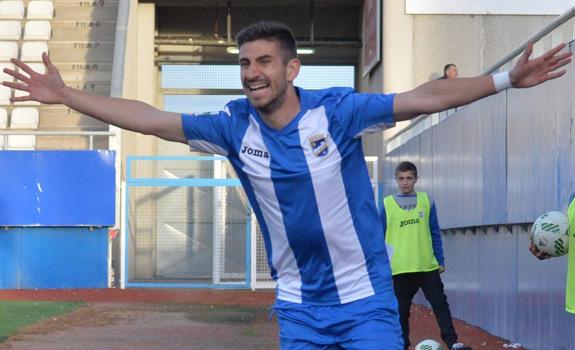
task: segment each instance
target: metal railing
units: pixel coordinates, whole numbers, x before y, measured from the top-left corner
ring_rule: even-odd
[[[5,130],[0,132],[0,136],[4,139],[3,147],[0,149],[7,149],[8,143],[8,136],[13,135],[23,135],[46,136],[83,136],[88,137],[89,143],[89,148],[87,149],[94,150],[94,137],[111,137],[116,135],[116,133],[112,131],[44,131],[32,130],[28,131],[22,130]]]

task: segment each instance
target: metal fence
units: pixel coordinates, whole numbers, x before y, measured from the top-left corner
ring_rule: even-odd
[[[256,233],[255,219],[239,181],[225,158],[219,157],[128,157],[127,164],[122,255],[123,259],[123,282],[124,287],[250,288],[273,287],[260,235]]]

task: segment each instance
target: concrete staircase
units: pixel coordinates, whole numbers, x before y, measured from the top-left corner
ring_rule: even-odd
[[[64,80],[69,86],[92,93],[109,96],[111,82],[115,35],[119,0],[99,0],[95,1],[77,0],[52,0],[54,11],[53,18],[49,20],[51,27],[51,37],[47,42],[50,58],[60,71]],[[74,111],[62,105],[37,105],[40,117],[34,149],[86,149],[90,147],[89,136],[83,135],[74,135],[75,132],[95,132],[108,131],[108,125]],[[108,136],[95,136],[93,148],[108,148]],[[49,131],[67,133],[67,135],[46,135],[41,133]],[[1,106],[10,114],[18,105]],[[21,20],[23,29],[28,21],[26,13]],[[20,50],[25,41],[22,36],[18,42]],[[32,0],[23,1],[25,9]]]

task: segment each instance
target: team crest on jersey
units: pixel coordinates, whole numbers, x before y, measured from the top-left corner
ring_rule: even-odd
[[[313,154],[318,157],[322,157],[328,154],[329,149],[328,146],[328,136],[324,134],[316,134],[308,137],[308,140],[311,146]]]

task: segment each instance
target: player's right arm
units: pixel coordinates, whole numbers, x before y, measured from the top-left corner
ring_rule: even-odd
[[[29,77],[10,69],[4,69],[5,73],[16,78],[18,82],[2,82],[3,85],[19,90],[28,92],[29,96],[16,97],[12,98],[12,102],[31,101],[36,101],[47,104],[63,104],[81,113],[92,117],[106,123],[125,129],[145,134],[152,135],[168,140],[186,143],[187,141],[182,128],[181,115],[177,113],[172,113],[159,110],[149,105],[139,101],[114,98],[92,94],[70,88],[63,81],[58,70],[49,59],[46,53],[41,56],[46,67],[46,74],[42,75],[33,71],[29,66],[17,59],[12,59],[11,62],[17,66],[19,70],[27,73]]]

